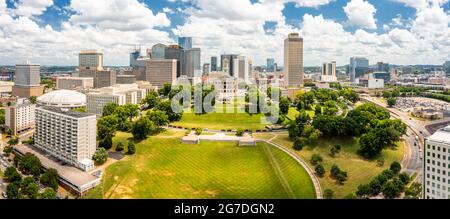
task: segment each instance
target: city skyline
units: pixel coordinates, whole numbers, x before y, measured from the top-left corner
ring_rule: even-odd
[[[92,3],[81,0],[61,1],[30,1],[23,0],[15,2],[8,0],[0,0],[0,49],[4,52],[0,55],[1,65],[14,65],[26,60],[43,65],[77,65],[77,51],[88,49],[99,49],[105,53],[105,66],[129,66],[129,54],[137,44],[146,49],[158,43],[177,44],[178,36],[192,37],[194,45],[202,49],[202,63],[209,63],[211,56],[219,56],[223,54],[240,54],[252,59],[255,66],[265,64],[268,57],[274,57],[279,66],[283,66],[283,40],[290,32],[299,32],[305,43],[304,66],[320,66],[325,60],[336,60],[338,66],[347,64],[350,56],[361,56],[369,58],[371,66],[379,61],[402,65],[417,64],[433,64],[440,65],[449,59],[450,43],[450,20],[448,0],[424,0],[418,1],[396,0],[375,1],[371,0],[319,1],[288,0],[280,1],[234,1],[226,4],[215,1],[201,0],[193,2],[189,1],[158,1],[154,2],[130,0],[122,1],[98,1]],[[121,19],[113,19],[107,14],[118,14],[117,8],[124,8],[120,11]],[[216,10],[222,13],[211,13]]]

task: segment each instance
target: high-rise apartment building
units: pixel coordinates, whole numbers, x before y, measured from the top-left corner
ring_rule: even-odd
[[[321,80],[324,82],[335,82],[337,81],[336,70],[336,62],[335,61],[328,63],[324,63],[322,66],[322,71]]]
[[[213,72],[218,71],[217,64],[218,64],[217,62],[217,58],[218,57],[215,56],[211,57],[211,72]]]
[[[210,72],[210,64],[209,63],[205,63],[203,66],[203,72],[202,70],[203,75],[208,75]]]
[[[450,126],[447,127],[439,130],[431,136],[426,139],[425,142],[424,158],[423,189],[424,199],[450,199]]]
[[[303,62],[303,38],[300,37],[298,33],[291,33],[288,37],[284,42],[284,75],[287,87],[293,87],[300,86],[303,82],[304,75]]]
[[[63,108],[47,107],[36,107],[36,131],[34,137],[36,147],[51,155],[59,160],[74,166],[85,171],[93,170],[94,166],[94,162],[91,160],[96,150],[96,136],[97,132],[96,121],[96,117],[94,114],[82,113]]]
[[[176,82],[177,74],[176,72],[177,68],[177,60],[173,59],[169,59],[155,60],[151,59],[147,61],[146,76],[146,81],[150,82],[153,86],[162,87],[167,83],[172,84],[175,80]]]
[[[43,94],[44,87],[40,85],[40,65],[26,63],[28,64],[19,64],[15,66],[15,74],[14,85],[12,91],[12,96],[16,96],[22,98],[29,98],[33,96],[39,96]]]
[[[13,129],[13,135],[19,135],[27,132],[35,128],[35,110],[36,106],[28,101],[27,99],[18,99],[16,103],[10,106],[6,107],[5,112],[5,127]]]
[[[178,40],[178,46],[182,48],[183,49],[187,50],[192,49],[192,45],[193,45],[192,41],[192,37],[179,37]]]
[[[354,83],[356,82],[356,78],[358,78],[364,75],[365,73],[369,68],[369,60],[363,57],[351,57],[350,59],[349,72],[350,78],[350,82]]]

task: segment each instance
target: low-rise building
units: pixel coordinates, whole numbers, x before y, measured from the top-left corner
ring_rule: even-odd
[[[136,82],[136,76],[132,75],[117,75],[117,78],[116,83],[119,84],[132,84]]]
[[[36,108],[36,119],[35,146],[40,149],[51,155],[59,160],[85,171],[93,170],[94,166],[94,162],[91,160],[96,150],[96,137],[97,131],[96,122],[96,118],[95,114],[83,113],[64,108],[50,107],[45,106]]]
[[[27,133],[35,129],[35,108],[37,107],[26,99],[18,99],[16,104],[5,108],[5,127],[13,129],[13,135],[20,135],[23,133]]]
[[[109,103],[115,103],[119,105],[132,104],[139,104],[143,98],[147,95],[148,91],[145,89],[139,88],[139,84],[116,84],[116,85],[99,89],[95,91],[91,92],[87,94],[87,112],[99,115],[103,115],[103,108]]]

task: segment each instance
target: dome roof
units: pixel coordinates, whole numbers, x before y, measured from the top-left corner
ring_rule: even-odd
[[[87,99],[86,95],[75,91],[69,90],[56,90],[43,95],[37,98],[38,105],[39,104],[50,106],[71,107],[83,106],[86,105]]]

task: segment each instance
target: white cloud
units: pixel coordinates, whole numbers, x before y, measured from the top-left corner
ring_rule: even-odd
[[[351,0],[344,8],[344,10],[348,18],[348,22],[353,25],[360,26],[358,27],[369,29],[377,29],[376,20],[374,16],[377,10],[376,9],[373,5],[366,1],[362,0]]]
[[[449,0],[394,0],[397,2],[405,4],[407,6],[415,8],[418,10],[420,10],[428,8],[430,6],[441,6],[449,2]]]
[[[17,9],[15,10],[15,14],[22,16],[38,16],[43,14],[47,9],[49,7],[53,5],[53,0],[19,0],[15,5]]]
[[[141,3],[136,0],[98,0],[94,1],[86,0],[72,0],[69,8],[77,13],[70,18],[71,23],[94,25],[102,29],[115,29],[127,31],[146,29],[156,27],[161,27],[170,26],[170,22],[165,13],[159,13],[155,15],[153,13],[144,3]]]

